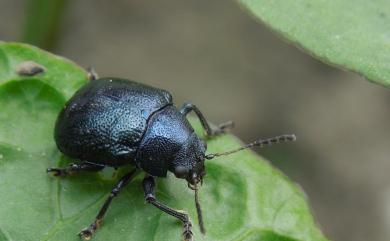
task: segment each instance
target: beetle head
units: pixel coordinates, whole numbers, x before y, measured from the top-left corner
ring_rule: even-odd
[[[203,177],[206,175],[204,163],[205,159],[205,152],[207,147],[205,142],[198,137],[195,133],[192,133],[186,142],[182,146],[171,165],[170,171],[174,173],[177,178],[186,179],[188,183],[188,187],[195,191],[195,203],[198,215],[198,219],[200,230],[204,235],[205,231],[203,222],[202,213],[198,197],[198,183],[203,183]]]
[[[220,156],[229,155],[234,153],[240,151],[257,146],[261,147],[287,141],[295,141],[296,139],[295,135],[283,135],[265,139],[260,139],[233,150],[220,153],[216,153],[205,155],[207,147],[205,142],[198,138],[195,133],[192,133],[190,137],[177,154],[175,159],[170,169],[178,178],[186,179],[188,183],[188,187],[195,191],[195,203],[198,215],[198,219],[201,232],[205,234],[205,230],[203,222],[202,213],[198,197],[198,183],[202,183],[203,178],[206,174],[204,165],[205,159],[209,160]]]
[[[194,187],[197,183],[202,182],[203,178],[206,175],[204,163],[205,159],[206,143],[202,140],[193,132],[188,140],[176,155],[175,160],[174,160],[170,169],[175,175],[177,178],[186,179],[188,183],[189,187]]]

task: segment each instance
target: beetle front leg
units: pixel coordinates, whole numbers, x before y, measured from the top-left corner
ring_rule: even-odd
[[[73,164],[69,164],[69,166],[64,168],[47,168],[47,173],[52,173],[54,176],[63,177],[67,176],[71,174],[83,171],[93,172],[102,170],[104,167],[103,165],[99,165],[91,163],[71,163]]]
[[[194,111],[197,116],[199,119],[208,137],[212,137],[221,134],[225,133],[226,131],[227,130],[235,126],[233,121],[228,121],[219,125],[217,129],[212,129],[211,127],[202,113],[197,107],[197,106],[191,103],[185,103],[179,110],[185,117],[189,112]]]
[[[184,213],[185,212],[175,210],[158,201],[155,196],[154,192],[155,184],[154,177],[148,175],[144,178],[143,182],[143,186],[145,197],[146,202],[147,202],[153,205],[162,211],[178,219],[183,222],[183,237],[185,241],[191,241],[193,236],[193,234],[191,230],[192,226],[192,224],[189,218],[188,214]]]
[[[140,172],[136,169],[134,169],[134,170],[128,173],[121,178],[114,187],[111,192],[109,196],[106,200],[99,212],[94,221],[89,227],[82,230],[79,234],[80,238],[84,240],[90,240],[92,236],[101,225],[103,221],[103,218],[106,212],[114,197],[116,197],[123,188]]]

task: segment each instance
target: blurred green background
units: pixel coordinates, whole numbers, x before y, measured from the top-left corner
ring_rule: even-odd
[[[388,172],[390,168],[389,155],[390,132],[388,126],[390,118],[390,93],[388,89],[368,82],[358,75],[327,66],[280,39],[268,29],[254,20],[233,1],[198,1],[182,0],[160,1],[123,0],[109,1],[98,0],[68,1],[40,0],[36,1],[0,0],[0,41],[29,41],[73,60],[84,67],[93,66],[101,76],[114,76],[128,78],[169,90],[173,95],[177,106],[188,100],[198,105],[210,121],[217,123],[232,119],[236,122],[235,134],[245,141],[287,133],[295,133],[299,141],[258,151],[303,188],[309,198],[314,214],[326,236],[335,241],[360,241],[373,240],[386,241],[390,239],[390,180]]]

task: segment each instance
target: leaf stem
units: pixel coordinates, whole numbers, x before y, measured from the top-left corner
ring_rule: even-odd
[[[49,50],[54,48],[58,40],[59,28],[67,0],[29,0],[27,4],[26,11],[26,17],[23,30],[22,39],[23,42],[26,42]]]

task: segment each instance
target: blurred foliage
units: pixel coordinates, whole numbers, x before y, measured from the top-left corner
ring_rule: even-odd
[[[61,19],[64,11],[67,0],[29,0],[26,7],[25,22],[24,26],[23,31],[22,41],[28,43],[38,46],[45,49],[53,49],[57,41],[60,30]]]
[[[374,0],[370,1],[362,0],[321,0],[317,1],[307,0],[237,0],[254,16],[288,40],[307,51],[324,62],[359,73],[373,82],[390,87],[390,3],[386,0]]]

